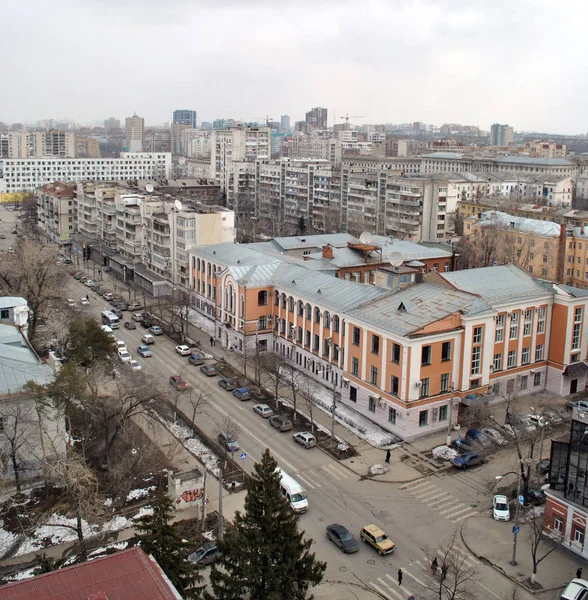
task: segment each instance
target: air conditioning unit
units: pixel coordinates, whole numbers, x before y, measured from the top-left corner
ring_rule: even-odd
[[[415,385],[416,388],[420,388],[421,386],[421,382],[416,382]]]

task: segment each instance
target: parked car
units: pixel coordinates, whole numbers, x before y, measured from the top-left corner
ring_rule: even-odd
[[[221,556],[216,542],[208,542],[188,556],[188,560],[196,565],[205,566],[214,562]]]
[[[190,347],[186,345],[179,345],[175,346],[175,352],[183,356],[189,356],[191,353]]]
[[[341,525],[337,524],[331,524],[326,527],[326,532],[327,538],[337,546],[345,553],[356,553],[359,549],[359,545],[357,541],[348,529]]]
[[[124,341],[120,340],[116,340],[115,343],[118,351],[119,350],[127,350],[126,344]]]
[[[458,456],[450,462],[457,468],[465,469],[477,465],[482,464],[484,460],[482,456],[473,452],[468,452],[464,454],[459,456]]]
[[[193,365],[198,366],[204,364],[204,359],[202,355],[198,354],[191,354],[188,359],[188,362]]]
[[[550,421],[542,415],[534,414],[526,414],[526,420],[537,427],[547,427],[550,425]]]
[[[80,299],[80,302],[82,306],[89,306],[90,302],[89,301],[86,297],[84,297]]]
[[[529,489],[527,493],[526,500],[527,504],[541,505],[545,504],[546,500],[546,495],[544,491],[540,489]]]
[[[111,312],[117,316],[120,320],[123,316],[123,314],[121,310],[113,307],[111,310]]]
[[[239,445],[237,441],[233,436],[229,436],[228,434],[220,433],[218,436],[218,440],[220,444],[224,449],[234,452],[239,450]]]
[[[560,597],[560,600],[585,600],[588,596],[588,585],[586,582],[586,580],[577,578],[572,580],[566,587]]]
[[[508,442],[501,433],[497,429],[493,428],[485,428],[481,430],[492,442],[498,445],[504,445]]]
[[[476,429],[469,429],[466,433],[466,438],[472,439],[478,443],[482,446],[487,448],[491,446],[491,442],[489,438],[485,434],[480,431]]]
[[[151,325],[153,326],[149,327],[149,331],[152,335],[157,336],[163,335],[163,331],[161,327],[156,325]]]
[[[127,329],[131,330],[135,330],[137,326],[136,325],[135,321],[131,320],[128,320],[124,322],[124,327]]]
[[[140,323],[143,328],[149,329],[152,327],[152,323],[151,320],[142,317]]]
[[[95,292],[99,291],[100,287],[100,284],[97,283],[93,283],[90,287],[91,290]]]
[[[84,282],[84,284],[85,286],[90,287],[93,285],[94,285],[94,281],[90,279],[89,279]]]
[[[457,437],[453,442],[453,446],[458,450],[463,452],[467,452],[473,449],[475,445],[475,441],[471,438],[463,437]]]
[[[549,472],[550,468],[550,459],[545,458],[547,459],[542,459],[539,464],[539,468],[542,473],[546,473]]]
[[[174,375],[169,378],[169,382],[174,388],[179,390],[180,391],[184,391],[188,389],[189,385],[182,377],[178,375]]]
[[[10,254],[14,254],[15,253],[15,249],[13,247],[9,247],[8,249],[8,253]]]
[[[503,495],[495,495],[493,498],[493,516],[494,520],[501,521],[510,521],[510,513],[508,501],[507,497]]]
[[[115,296],[110,292],[106,292],[103,294],[103,298],[108,301],[109,301]]]
[[[264,418],[270,418],[273,413],[273,409],[272,411],[271,407],[266,404],[257,404],[253,406],[253,411],[255,412]]]
[[[125,301],[120,301],[116,303],[116,308],[122,311],[124,311],[128,310],[128,303]]]
[[[85,279],[85,274],[81,272],[78,272],[74,273],[74,278],[79,281],[83,279]]]
[[[578,400],[580,401],[570,401],[566,402],[566,408],[570,409],[577,408],[583,410],[588,411],[588,402],[586,401]]]
[[[232,391],[235,390],[238,386],[237,382],[234,379],[230,378],[223,378],[218,381],[218,385],[224,389],[228,391]]]
[[[288,431],[292,429],[292,423],[289,417],[282,415],[275,415],[269,418],[269,422],[271,426],[276,428],[281,432]]]
[[[144,358],[151,357],[152,353],[149,347],[144,345],[137,347],[137,353]]]
[[[369,524],[362,528],[360,532],[360,537],[363,543],[367,543],[376,549],[380,555],[383,555],[391,553],[395,550],[395,545],[381,528],[373,524]]]
[[[200,367],[200,371],[204,374],[209,377],[216,376],[218,372],[217,371],[216,367],[212,365],[204,365]]]
[[[308,432],[299,432],[292,435],[294,440],[294,441],[302,445],[307,449],[312,448],[310,447],[316,446],[316,438],[312,433]]]
[[[146,334],[141,337],[141,341],[145,344],[147,345],[151,345],[155,343],[155,341],[154,337],[150,334]]]
[[[235,397],[242,401],[245,401],[251,399],[251,395],[248,389],[244,387],[239,387],[241,388],[237,388],[232,392]]]
[[[130,304],[129,302],[128,309],[130,311],[135,311],[142,310],[143,308],[142,304],[141,304],[138,302],[131,302]]]
[[[118,357],[121,362],[126,363],[130,362],[131,360],[131,356],[126,349],[119,349],[118,353]]]
[[[132,320],[136,322],[141,322],[143,319],[143,315],[140,313],[134,313],[131,317]]]
[[[74,299],[69,298],[67,301],[69,309],[70,308],[75,308],[77,305]]]
[[[113,296],[109,301],[112,307],[116,307],[118,304],[122,299],[121,297],[117,295],[113,295]]]
[[[131,359],[129,363],[128,363],[131,368],[133,371],[137,371],[142,370],[142,367],[140,363],[134,359]]]

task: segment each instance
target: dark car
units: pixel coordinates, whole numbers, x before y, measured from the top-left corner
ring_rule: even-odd
[[[169,378],[169,383],[175,388],[180,391],[184,391],[188,389],[189,385],[182,377],[178,375],[174,375]]]
[[[526,500],[527,503],[537,505],[541,505],[545,504],[546,500],[546,495],[544,491],[539,489],[529,489],[527,493]]]
[[[284,415],[275,415],[271,417],[270,416],[269,421],[270,425],[282,432],[291,430],[293,426],[290,418]]]
[[[204,365],[200,367],[200,371],[208,377],[216,376],[218,372],[217,371],[216,367],[212,365]]]
[[[549,472],[550,468],[550,459],[542,459],[539,464],[539,467],[542,473],[546,473]]]
[[[109,300],[111,306],[116,307],[122,300],[123,299],[119,296],[115,295]]]
[[[466,433],[466,438],[472,439],[477,442],[481,445],[485,447],[491,446],[491,442],[489,438],[482,432],[476,429],[469,429]]]
[[[347,528],[338,524],[331,524],[326,527],[326,532],[327,538],[337,546],[345,553],[353,553],[359,551],[359,545],[357,541]]]
[[[209,542],[201,547],[193,553],[188,556],[189,561],[197,565],[206,566],[216,561],[220,555],[216,542]]]
[[[237,388],[232,392],[235,397],[242,401],[248,400],[251,399],[251,394],[247,388],[243,387],[239,388]]]
[[[144,328],[148,329],[152,327],[152,323],[150,319],[144,318],[140,321],[141,326]]]
[[[124,327],[127,329],[131,330],[135,330],[136,328],[136,324],[135,322],[131,320],[128,320],[124,322]]]
[[[128,302],[124,301],[120,301],[116,304],[116,308],[117,308],[122,311],[127,311],[129,307],[129,306]]]
[[[463,437],[459,437],[454,440],[452,446],[456,449],[462,452],[467,452],[471,450],[475,447],[475,441],[471,438]]]
[[[121,310],[117,308],[113,308],[112,307],[111,312],[115,314],[119,319],[122,318],[123,314]]]
[[[472,466],[478,465],[483,463],[484,459],[481,455],[472,452],[468,452],[460,456],[455,457],[451,462],[456,468],[466,469]]]
[[[230,378],[223,378],[218,381],[218,385],[224,389],[228,391],[232,391],[235,390],[238,386],[237,382],[234,379]]]
[[[188,361],[190,364],[198,366],[204,364],[204,358],[202,355],[196,354],[191,354],[188,359]]]

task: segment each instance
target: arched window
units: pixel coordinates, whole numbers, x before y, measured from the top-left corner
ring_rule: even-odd
[[[305,309],[306,307],[306,318],[307,320],[311,320],[312,318],[312,308],[310,304],[308,303],[307,302]]]
[[[302,317],[304,314],[304,304],[300,299],[297,304],[298,304],[298,316]]]
[[[289,312],[294,312],[295,302],[293,297],[291,296],[289,297],[288,298],[288,308]]]
[[[319,323],[321,318],[321,312],[319,307],[315,307],[314,310],[315,318],[315,322]]]
[[[229,284],[228,289],[228,309],[230,313],[234,312],[234,293],[232,284]]]
[[[210,278],[211,272],[211,263],[207,263],[207,276],[209,276]]]
[[[245,303],[244,296],[242,293],[240,296],[240,318],[244,318],[245,308]]]
[[[282,293],[281,298],[281,308],[286,309],[286,294],[284,293]]]
[[[324,315],[324,324],[325,328],[330,329],[331,327],[331,317],[329,312],[325,310]]]
[[[268,304],[268,294],[267,290],[263,290],[258,292],[258,305],[260,306],[264,306]]]
[[[201,267],[201,261],[198,257],[197,262],[197,270],[200,271]]]
[[[279,291],[276,290],[274,293],[274,305],[277,306],[279,305]]]
[[[333,318],[333,331],[335,332],[339,332],[340,330],[340,320],[338,316],[339,315],[334,315]]]

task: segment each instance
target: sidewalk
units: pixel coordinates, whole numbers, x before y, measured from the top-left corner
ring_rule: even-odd
[[[529,593],[534,592],[528,586],[532,571],[532,565],[531,546],[529,540],[529,526],[525,524],[520,524],[520,532],[517,537],[516,566],[511,565],[513,541],[512,522],[504,523],[494,522],[489,514],[485,516],[475,517],[465,520],[461,530],[462,540],[469,551],[476,557],[518,584],[524,586]],[[562,588],[574,578],[577,568],[583,565],[555,549],[538,565],[536,581],[543,589],[537,589],[534,593],[540,593],[546,590]],[[537,555],[539,559],[553,547],[541,541]]]

